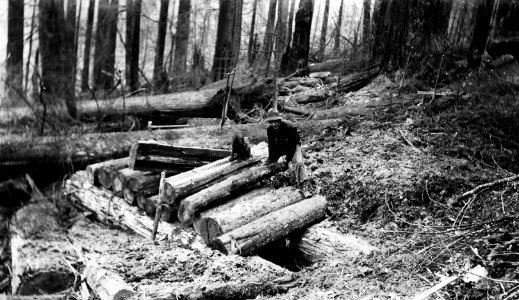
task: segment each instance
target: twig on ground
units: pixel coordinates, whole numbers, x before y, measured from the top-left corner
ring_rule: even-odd
[[[484,190],[489,188],[500,184],[509,182],[514,181],[519,179],[519,175],[515,175],[513,176],[501,179],[488,183],[480,185],[469,191],[464,193],[461,195],[457,197],[451,202],[451,206],[456,203],[460,200],[477,194]]]
[[[422,151],[415,146],[414,145],[404,134],[402,131],[403,130],[398,129],[400,130],[398,130],[400,134],[407,144],[413,148],[413,150],[418,151],[416,152],[422,153]]]

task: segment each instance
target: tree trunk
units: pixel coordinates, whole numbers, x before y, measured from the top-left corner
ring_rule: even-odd
[[[144,186],[150,191],[147,195],[152,195],[158,191],[158,179],[157,175],[150,172],[143,172],[134,170],[130,168],[124,168],[113,172],[112,180],[112,190],[115,195],[119,196],[123,196],[126,201],[131,205],[136,205],[136,199],[133,195],[134,189],[130,188],[131,182],[136,189],[138,187],[143,188]],[[132,192],[131,198],[124,197],[125,193]]]
[[[192,195],[208,187],[225,180],[230,176],[242,171],[246,168],[256,165],[263,159],[267,157],[267,147],[266,143],[261,143],[251,148],[251,153],[252,157],[247,160],[242,161],[238,160],[230,162],[228,158],[224,158],[198,168],[170,177],[166,179],[166,194],[168,203],[172,204],[190,195]]]
[[[126,283],[120,276],[102,267],[96,263],[90,263],[86,266],[85,273],[85,279],[90,288],[93,290],[100,300],[121,300],[128,299],[135,295],[135,293],[131,286]]]
[[[163,62],[164,50],[165,46],[165,42],[167,27],[167,20],[168,12],[169,0],[161,0],[159,19],[158,26],[158,31],[155,51],[154,70],[153,74],[154,90],[156,91],[167,92],[167,73],[164,67]]]
[[[369,45],[371,29],[371,0],[364,0],[363,3],[363,30],[362,32],[364,49],[369,49]]]
[[[198,213],[203,209],[222,200],[227,197],[235,195],[240,192],[242,192],[255,184],[259,181],[267,178],[279,172],[286,170],[288,166],[286,163],[274,163],[272,164],[255,166],[229,177],[222,181],[186,198],[181,201],[178,216],[180,221],[184,224],[191,224],[196,213]]]
[[[114,219],[118,220],[115,224],[120,227],[131,230],[136,233],[146,238],[152,239],[153,220],[140,211],[138,207],[131,206],[122,199],[118,197],[113,197],[109,191],[90,185],[87,180],[85,171],[79,171],[64,183],[64,195],[68,197],[77,207],[93,212],[98,220],[106,222],[107,220]],[[187,229],[175,224],[161,222],[158,227],[158,232],[157,240],[162,240],[165,236],[170,241],[177,241],[184,245],[203,245],[201,239],[197,239],[196,233],[192,230]]]
[[[23,32],[24,24],[24,5],[23,1],[17,0],[8,0],[7,48],[6,69],[6,86],[9,92],[9,98],[16,99],[21,96],[15,91],[22,92],[23,90],[23,51],[24,37]]]
[[[97,25],[95,54],[94,67],[94,87],[97,89],[109,90],[113,88],[115,75],[115,52],[117,25],[118,0],[99,0]]]
[[[338,14],[338,18],[335,31],[334,46],[334,56],[338,56],[340,52],[340,45],[342,25],[343,14],[344,0],[341,0],[340,8],[339,9]]]
[[[174,70],[175,74],[181,74],[186,72],[187,55],[190,30],[189,26],[190,22],[191,6],[191,0],[179,0],[179,8],[177,22],[177,28],[175,37],[176,41],[175,43],[174,66]]]
[[[269,71],[270,60],[272,55],[274,43],[276,35],[275,29],[276,9],[277,0],[270,0],[267,23],[264,35],[263,50],[263,65],[266,65],[266,70]]]
[[[276,51],[274,56],[275,60],[275,72],[279,72],[280,65],[280,61],[282,54],[286,51],[287,47],[287,26],[288,4],[283,1],[278,1],[278,14],[276,32]]]
[[[253,66],[254,61],[253,57],[254,58],[253,54],[255,43],[254,36],[255,38],[254,31],[255,31],[256,19],[257,8],[258,0],[254,0],[253,7],[251,25],[249,37],[248,52],[248,59],[249,65]]]
[[[308,75],[308,59],[310,47],[310,32],[312,21],[314,1],[312,0],[301,0],[299,3],[299,8],[296,14],[295,26],[289,58],[287,60],[286,65],[282,65],[281,68],[282,72],[286,75],[293,73],[298,70],[303,70],[301,75]]]
[[[292,187],[284,187],[277,190],[270,187],[265,187],[253,190],[221,205],[205,211],[196,216],[193,223],[196,232],[200,234],[206,244],[210,245],[214,239],[223,234],[245,225],[263,216],[287,206],[300,201],[302,198],[298,190]]]
[[[285,237],[295,231],[306,227],[324,218],[326,206],[326,199],[322,196],[315,196],[280,209],[255,220],[241,227],[226,233],[215,239],[212,247],[226,254],[250,255],[262,247],[269,243]]]
[[[324,221],[308,228],[290,237],[290,245],[300,257],[308,263],[312,264],[327,259],[345,259],[349,261],[353,261],[361,255],[368,255],[377,249],[364,240],[349,234],[343,234],[335,229],[329,227],[332,227],[328,222]]]
[[[204,165],[219,159],[230,156],[231,152],[227,150],[213,149],[209,148],[187,147],[179,147],[164,143],[160,143],[153,141],[140,141],[130,150],[130,161],[129,165],[133,169],[141,171],[151,171],[160,172],[164,170],[169,171],[187,171]]]
[[[291,0],[289,18],[288,22],[287,39],[287,44],[286,42],[287,47],[291,47],[293,30],[293,25],[295,9],[295,0]]]
[[[66,231],[59,225],[58,216],[58,211],[53,204],[44,201],[30,204],[19,210],[11,220],[11,244],[12,266],[12,280],[11,285],[13,294],[24,295],[35,295],[59,293],[73,286],[75,277],[70,265],[75,265],[78,259],[65,237]]]
[[[129,163],[129,159],[126,157],[123,158],[110,160],[97,163],[89,165],[85,168],[87,173],[89,182],[93,185],[99,186],[100,185],[106,188],[111,188],[111,179],[107,180],[106,174],[107,174],[109,170],[116,169],[121,169],[126,167]]]
[[[380,66],[375,66],[366,70],[352,74],[342,78],[336,85],[336,91],[345,93],[354,91],[358,90],[366,85],[377,76],[380,72]],[[331,87],[332,87],[336,84],[332,84]]]
[[[474,66],[479,64],[482,56],[485,49],[487,40],[490,30],[490,23],[492,12],[493,5],[495,0],[476,0],[476,9],[475,24],[473,30],[472,37],[468,54],[469,55],[468,59],[469,65]]]
[[[324,100],[329,99],[329,97],[333,94],[323,89],[311,89],[309,90],[304,92],[293,94],[291,97],[291,101],[295,101],[297,103],[301,104],[305,104],[326,101]]]
[[[75,72],[76,68],[77,52],[75,47],[76,25],[76,0],[67,0],[67,4],[65,18],[65,30],[64,43],[62,45],[65,57],[65,63],[66,67],[64,67],[66,82],[63,82],[64,86],[64,91],[63,95],[64,96],[68,114],[75,119],[77,118],[77,113],[75,91],[76,76]]]
[[[226,73],[228,73],[235,67],[240,53],[235,50],[239,50],[241,31],[241,20],[243,0],[220,0],[220,7],[218,19],[218,25],[213,64],[211,74],[212,80],[217,81],[226,77]]]
[[[140,23],[142,0],[127,0],[126,27],[126,68],[125,77],[126,75],[126,83],[129,87],[131,93],[139,88],[139,56],[140,42],[139,44],[140,36]]]
[[[83,61],[83,67],[81,81],[81,91],[84,92],[89,89],[89,78],[90,60],[91,46],[93,26],[94,15],[95,5],[95,0],[89,0],[89,4],[88,8],[86,29],[85,40],[84,52]]]
[[[319,52],[320,61],[324,60],[326,52],[325,50],[326,46],[327,33],[328,23],[329,12],[330,0],[326,0],[322,26],[321,29],[320,43]]]

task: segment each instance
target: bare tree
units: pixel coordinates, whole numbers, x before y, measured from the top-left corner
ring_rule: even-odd
[[[371,0],[364,0],[363,3],[363,29],[362,34],[364,47],[368,47],[369,43],[370,32],[371,20],[370,16],[371,12]]]
[[[263,47],[263,60],[267,66],[267,71],[269,68],[270,59],[272,54],[275,37],[275,30],[276,8],[277,0],[270,0],[268,15],[267,24],[265,32]]]
[[[276,27],[276,50],[275,55],[277,56],[276,61],[276,68],[280,67],[278,59],[285,50],[287,45],[286,35],[287,37],[287,21],[288,7],[286,1],[278,1],[278,15]]]
[[[169,0],[161,0],[160,13],[158,27],[158,32],[155,52],[154,69],[153,77],[154,87],[156,91],[160,90],[165,91],[167,90],[167,73],[163,65],[163,58],[164,54],[165,42],[167,27],[167,20]]]
[[[243,4],[243,0],[220,0],[220,8],[218,18],[217,34],[211,75],[213,82],[224,78],[226,73],[233,69],[238,61],[241,31],[241,19]]]
[[[493,5],[495,0],[477,0],[476,3],[475,20],[475,24],[473,28],[473,32],[468,54],[468,60],[470,65],[474,65],[478,64],[484,51],[487,41],[488,36],[490,31],[490,24],[492,12]]]
[[[191,4],[191,0],[180,0],[179,3],[178,17],[177,20],[175,49],[174,56],[174,72],[178,73],[182,73],[186,72],[187,54],[188,48],[188,44],[190,32],[189,23],[190,25]]]
[[[94,68],[94,73],[93,75],[95,88],[109,90],[113,87],[115,74],[115,52],[117,28],[118,0],[99,0],[95,53]]]
[[[81,81],[81,91],[85,91],[88,90],[89,84],[89,74],[90,60],[91,46],[93,26],[95,5],[95,0],[89,0],[89,4],[88,8],[86,29],[84,49],[83,64],[82,74]]]
[[[7,78],[6,79],[7,87],[10,92],[9,93],[10,98],[16,97],[17,93],[11,92],[13,88],[22,91],[23,65],[23,44],[24,10],[24,5],[23,1],[15,0],[9,0],[8,5],[8,25],[6,71]]]
[[[253,7],[251,26],[249,37],[248,52],[248,59],[249,65],[252,65],[254,61],[253,59],[254,39],[254,35],[256,19],[257,9],[257,4],[258,0],[254,0]]]
[[[127,0],[126,4],[127,8],[126,19],[126,40],[125,45],[126,49],[125,58],[126,62],[125,69],[126,84],[128,85],[130,91],[136,91],[139,87],[139,64],[140,42],[139,44],[140,36],[140,22],[142,6],[142,0]]]
[[[319,51],[319,59],[322,60],[324,59],[326,45],[327,33],[328,22],[329,12],[330,0],[326,0],[321,30],[320,42]]]
[[[290,47],[291,45],[292,37],[293,25],[295,9],[295,0],[291,0],[291,4],[288,23],[287,36],[287,46]]]
[[[339,7],[337,22],[335,31],[334,48],[334,55],[338,55],[340,51],[340,45],[341,33],[343,16],[343,12],[344,0],[341,0],[340,9]],[[365,1],[369,1],[371,0],[367,0]]]

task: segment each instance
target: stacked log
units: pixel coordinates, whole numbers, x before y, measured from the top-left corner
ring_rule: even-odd
[[[12,280],[11,285],[13,294],[24,295],[38,295],[59,293],[73,286],[77,271],[72,268],[78,261],[75,251],[70,246],[67,240],[65,230],[59,225],[58,218],[59,214],[54,204],[42,200],[41,202],[32,203],[18,210],[11,221]]]
[[[288,163],[273,163],[268,165],[262,165],[254,166],[235,175],[233,175],[220,182],[215,184],[181,200],[178,215],[179,220],[184,224],[191,224],[193,221],[194,215],[202,210],[202,209],[215,204],[223,200],[246,190],[259,181],[267,178],[279,172],[286,170],[288,167]]]
[[[128,299],[135,295],[134,290],[118,275],[102,267],[95,263],[89,263],[85,270],[85,278],[88,284],[101,300],[121,300]]]
[[[304,228],[315,222],[322,220],[325,216],[326,200],[323,196],[318,195],[298,202],[266,215],[238,228],[224,234],[215,239],[211,247],[220,251],[225,254],[230,254],[249,255],[269,243],[287,236],[294,231]]]
[[[210,245],[213,240],[219,236],[249,223],[258,218],[292,204],[300,201],[302,198],[298,190],[293,187],[283,187],[277,190],[271,187],[264,187],[255,189],[219,206],[204,211],[195,217],[193,224],[195,231],[201,235],[205,243]]]
[[[164,170],[168,171],[181,172],[205,165],[213,161],[230,156],[230,151],[224,150],[206,148],[190,147],[182,147],[154,141],[139,141],[130,151],[129,165],[132,169],[142,171],[151,171],[160,172]]]
[[[111,188],[111,177],[110,175],[112,170],[116,170],[121,169],[128,166],[128,158],[121,158],[117,159],[109,160],[102,162],[94,164],[88,165],[86,169],[88,177],[90,183],[97,186],[101,185],[106,188]]]

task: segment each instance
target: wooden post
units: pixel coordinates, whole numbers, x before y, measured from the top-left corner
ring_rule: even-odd
[[[165,184],[166,172],[162,171],[160,176],[159,191],[159,201],[157,204],[154,221],[152,236],[152,240],[155,241],[156,234],[159,222],[160,222],[161,216],[161,211],[162,205],[166,204],[165,199]]]
[[[444,58],[445,55],[443,53],[442,55],[438,71],[435,82],[434,89],[433,97],[431,101],[431,103],[435,100],[436,96],[437,86],[441,72],[441,70]]]

